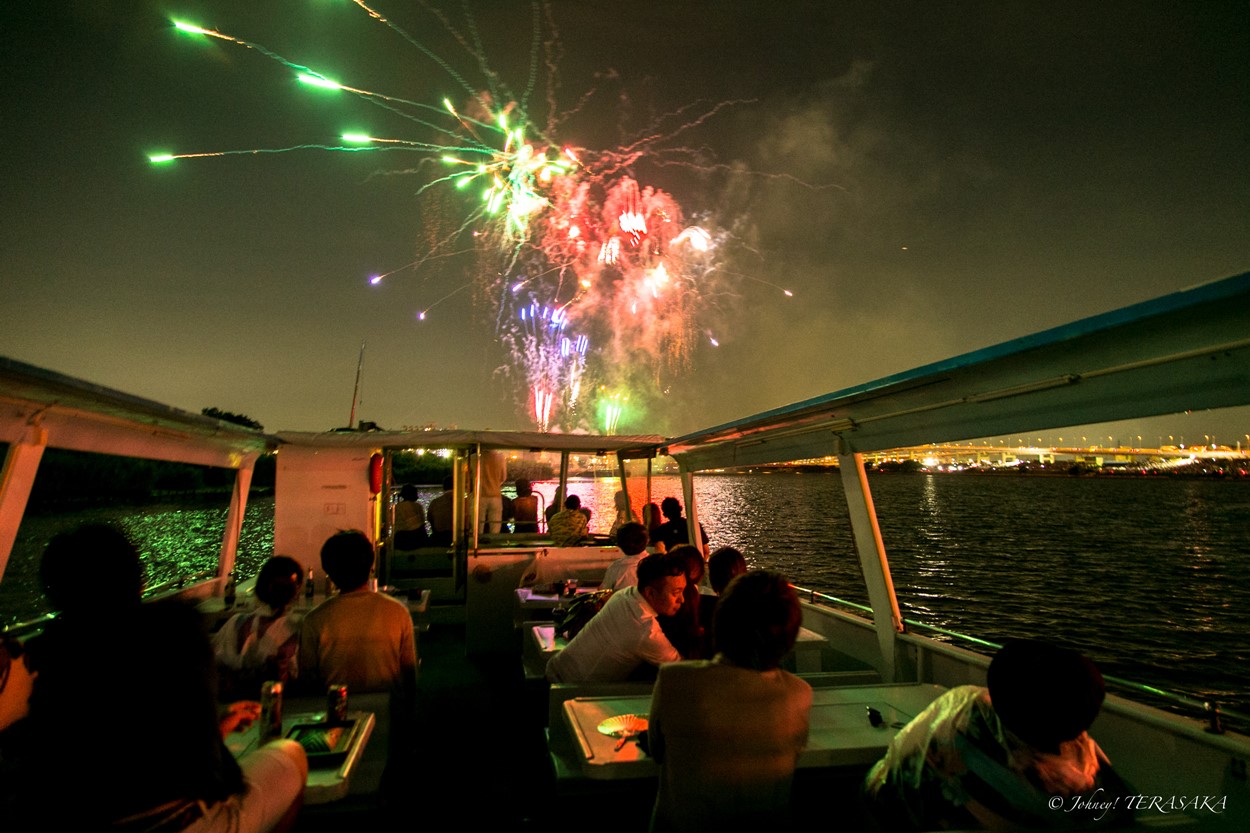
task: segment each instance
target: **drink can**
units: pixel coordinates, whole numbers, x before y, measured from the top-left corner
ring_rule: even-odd
[[[326,721],[330,723],[343,723],[347,722],[348,702],[348,689],[346,685],[338,684],[333,684],[328,687],[326,706]]]
[[[267,681],[262,684],[261,691],[261,711],[259,728],[260,742],[265,743],[282,735],[282,708],[283,684],[279,681]]]

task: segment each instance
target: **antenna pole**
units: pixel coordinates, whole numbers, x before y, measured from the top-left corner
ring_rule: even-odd
[[[360,387],[361,378],[363,366],[363,360],[366,342],[362,341],[359,357],[351,408],[348,424],[349,429],[354,428],[355,422],[355,413]]]

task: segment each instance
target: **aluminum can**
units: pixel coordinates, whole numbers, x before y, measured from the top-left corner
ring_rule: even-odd
[[[326,703],[326,723],[343,723],[347,722],[348,704],[348,686],[340,684],[333,684],[328,687]]]
[[[261,711],[259,725],[259,732],[260,744],[282,736],[282,712],[283,684],[279,681],[267,681],[262,684],[261,691]]]

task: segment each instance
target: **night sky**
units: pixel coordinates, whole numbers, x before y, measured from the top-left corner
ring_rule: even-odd
[[[542,36],[559,46],[559,140],[585,149],[617,146],[644,132],[658,114],[740,100],[668,144],[688,146],[709,170],[639,161],[629,172],[735,235],[732,293],[717,299],[716,346],[700,344],[690,373],[656,409],[621,430],[676,434],[819,395],[1250,268],[1250,4],[1240,2],[636,2],[553,1]],[[467,283],[474,266],[469,256],[452,257],[370,287],[368,277],[422,258],[434,236],[467,216],[463,196],[447,188],[416,192],[441,170],[418,154],[294,152],[148,163],[148,154],[334,144],[346,129],[417,139],[417,127],[347,94],[308,90],[280,65],[235,44],[177,33],[169,20],[183,19],[251,41],[365,89],[434,104],[466,95],[444,69],[347,0],[81,0],[3,5],[3,128],[0,132],[0,354],[195,412],[208,405],[251,416],[271,429],[328,429],[348,422],[360,343],[367,342],[358,417],[392,428],[422,424],[501,429],[530,427],[506,382],[493,372],[504,362],[490,313],[465,290],[436,305],[423,322],[415,314]],[[477,29],[489,69],[520,93],[530,72],[533,10],[526,2],[470,0],[472,27],[461,3],[430,0],[461,35]],[[483,71],[438,18],[410,0],[373,3],[474,86],[486,87]],[[1250,429],[1250,409],[1222,414],[1191,414],[1110,430],[1234,442]],[[546,124],[548,72],[541,58],[529,114]]]

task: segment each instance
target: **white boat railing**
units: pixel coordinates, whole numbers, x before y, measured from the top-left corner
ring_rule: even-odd
[[[1223,721],[1228,720],[1244,728],[1250,728],[1250,714],[1222,707],[1215,701],[1201,699],[1115,676],[1103,674],[1104,680],[1116,688],[1162,700],[1176,707],[1181,714],[1205,721],[1212,733],[1219,734],[1223,732]],[[903,622],[909,627],[957,640],[982,651],[996,652],[1003,645],[959,632],[904,617]],[[872,607],[847,600],[816,590],[795,585],[795,589],[811,604],[823,606],[835,605],[872,616]]]

